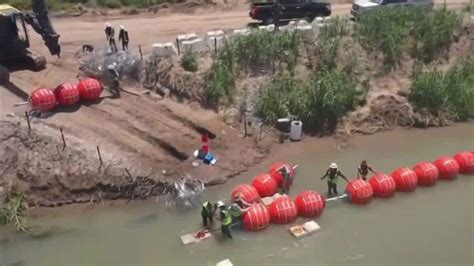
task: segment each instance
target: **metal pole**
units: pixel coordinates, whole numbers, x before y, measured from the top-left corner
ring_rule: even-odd
[[[180,45],[179,40],[180,39],[176,38],[176,42],[178,55],[180,55]]]

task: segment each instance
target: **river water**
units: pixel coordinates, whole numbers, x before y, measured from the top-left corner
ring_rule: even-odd
[[[316,219],[322,230],[316,234],[297,240],[287,232],[290,225],[271,225],[261,233],[234,231],[234,240],[222,239],[218,231],[214,237],[197,244],[182,246],[178,236],[197,230],[200,225],[199,210],[183,211],[169,210],[151,203],[140,203],[117,208],[82,209],[78,211],[52,211],[32,219],[32,223],[45,228],[53,228],[55,233],[47,237],[36,238],[2,229],[0,245],[0,265],[157,265],[214,265],[219,261],[229,258],[235,265],[473,265],[474,213],[474,176],[460,176],[454,181],[439,181],[435,187],[424,188],[420,187],[413,193],[397,193],[392,199],[375,199],[368,205],[358,206],[342,201],[329,202],[322,215]],[[423,160],[433,161],[438,155],[451,155],[461,150],[474,150],[474,124],[465,124],[447,128],[423,130],[403,130],[356,138],[346,151],[335,149],[332,141],[311,141],[287,145],[285,153],[291,155],[291,162],[299,164],[297,178],[290,194],[294,196],[307,188],[322,192],[326,191],[325,182],[318,180],[330,162],[336,161],[344,174],[352,178],[356,173],[356,165],[364,158],[377,170],[389,173],[398,166],[412,167],[416,162]],[[282,152],[241,177],[237,177],[222,186],[210,188],[204,198],[214,199],[227,199],[230,192],[236,184],[249,182],[256,173],[266,170],[278,157],[284,157]],[[298,219],[295,223],[304,223],[306,219]],[[341,179],[338,186],[344,187]]]

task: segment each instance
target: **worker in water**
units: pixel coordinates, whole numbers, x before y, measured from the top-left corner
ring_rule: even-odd
[[[220,209],[219,218],[220,216],[221,226],[221,231],[223,235],[231,239],[233,238],[231,234],[230,228],[232,224],[232,218],[228,210],[228,209],[222,201],[218,201],[217,203],[217,207]]]
[[[123,51],[129,50],[128,49],[129,37],[128,32],[123,25],[120,25],[120,28],[118,40],[122,43],[122,47]]]
[[[338,194],[337,189],[337,181],[339,176],[343,178],[348,183],[348,179],[340,172],[336,163],[331,163],[328,170],[327,170],[325,174],[321,179],[328,177],[328,182],[327,180],[328,188],[328,195],[331,196],[333,191],[336,195]]]
[[[283,178],[282,187],[282,191],[284,194],[288,194],[289,192],[290,186],[292,185],[293,181],[293,177],[286,167],[283,167],[278,171],[282,174]]]
[[[213,223],[213,217],[216,210],[216,206],[210,202],[208,201],[204,203],[202,207],[201,214],[204,228],[205,227],[209,227],[207,226],[211,224],[209,223]]]
[[[250,208],[248,207],[241,207],[238,203],[234,201],[229,207],[229,212],[231,216],[232,220],[232,225],[241,227],[243,220],[243,214]]]
[[[117,52],[117,48],[115,40],[115,33],[114,29],[111,25],[110,23],[106,23],[105,32],[106,36],[107,44],[110,48],[112,53],[116,53]]]
[[[367,180],[367,176],[369,173],[369,171],[375,174],[376,173],[371,166],[368,165],[367,161],[363,160],[359,166],[358,169],[358,177],[361,176],[363,180]]]

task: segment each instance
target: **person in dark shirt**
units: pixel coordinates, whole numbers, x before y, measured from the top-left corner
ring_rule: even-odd
[[[363,160],[359,166],[358,169],[358,177],[361,176],[363,180],[367,180],[367,176],[369,173],[369,171],[375,174],[376,172],[368,165],[367,161]]]
[[[106,23],[105,33],[106,35],[107,44],[110,48],[112,53],[113,53],[117,52],[117,48],[115,40],[115,32],[112,26],[108,23]]]
[[[331,196],[333,191],[334,192],[336,196],[338,194],[337,189],[337,180],[339,176],[343,178],[348,183],[348,179],[338,170],[338,167],[336,163],[331,163],[330,167],[329,168],[321,179],[328,177],[328,182],[327,180],[328,188],[328,195]]]
[[[123,25],[120,25],[120,28],[118,40],[122,43],[122,47],[123,51],[129,50],[128,49],[129,37],[128,32]]]

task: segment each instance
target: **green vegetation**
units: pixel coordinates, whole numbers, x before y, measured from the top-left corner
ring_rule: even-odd
[[[356,27],[356,34],[361,44],[369,50],[383,53],[386,64],[393,66],[400,62],[405,53],[411,51],[414,56],[427,62],[433,60],[438,53],[447,51],[454,39],[452,34],[461,27],[462,17],[455,12],[442,8],[431,10],[425,7],[410,7],[398,6],[396,7],[375,9],[362,16]]]
[[[274,124],[278,118],[290,116],[295,116],[303,121],[306,129],[310,131],[317,131],[334,130],[340,118],[348,111],[353,110],[360,101],[363,93],[357,89],[357,85],[351,80],[347,74],[337,69],[330,70],[322,70],[315,73],[312,78],[306,81],[297,81],[288,74],[284,74],[275,78],[265,89],[257,107],[257,114],[264,119],[264,122]]]
[[[416,76],[411,88],[411,92],[409,96],[410,101],[418,108],[425,108],[434,114],[441,110],[449,110],[459,120],[463,121],[474,117],[474,58],[470,58],[457,64],[454,68],[447,72],[431,71],[425,73],[421,73]]]
[[[257,31],[244,36],[239,36],[230,40],[226,40],[216,56],[213,64],[207,78],[207,84],[205,90],[205,97],[207,105],[215,107],[219,106],[220,102],[232,103],[235,92],[235,79],[239,74],[240,70],[246,73],[261,73],[262,71],[273,72],[277,71],[277,66],[286,66],[287,70],[292,71],[295,65],[298,54],[298,48],[301,43],[298,33]]]
[[[337,60],[341,42],[342,38],[348,34],[349,30],[348,20],[337,17],[329,21],[326,27],[322,28],[320,32],[318,45],[315,51],[318,59],[318,68],[324,68],[331,69],[337,67]]]
[[[184,70],[191,72],[196,72],[198,69],[198,62],[197,55],[194,53],[190,52],[186,52],[181,59],[181,66],[182,66]]]
[[[8,225],[13,226],[16,230],[24,232],[28,232],[29,230],[25,217],[28,206],[25,195],[16,193],[10,193],[6,198],[4,206],[0,208],[0,225]]]

